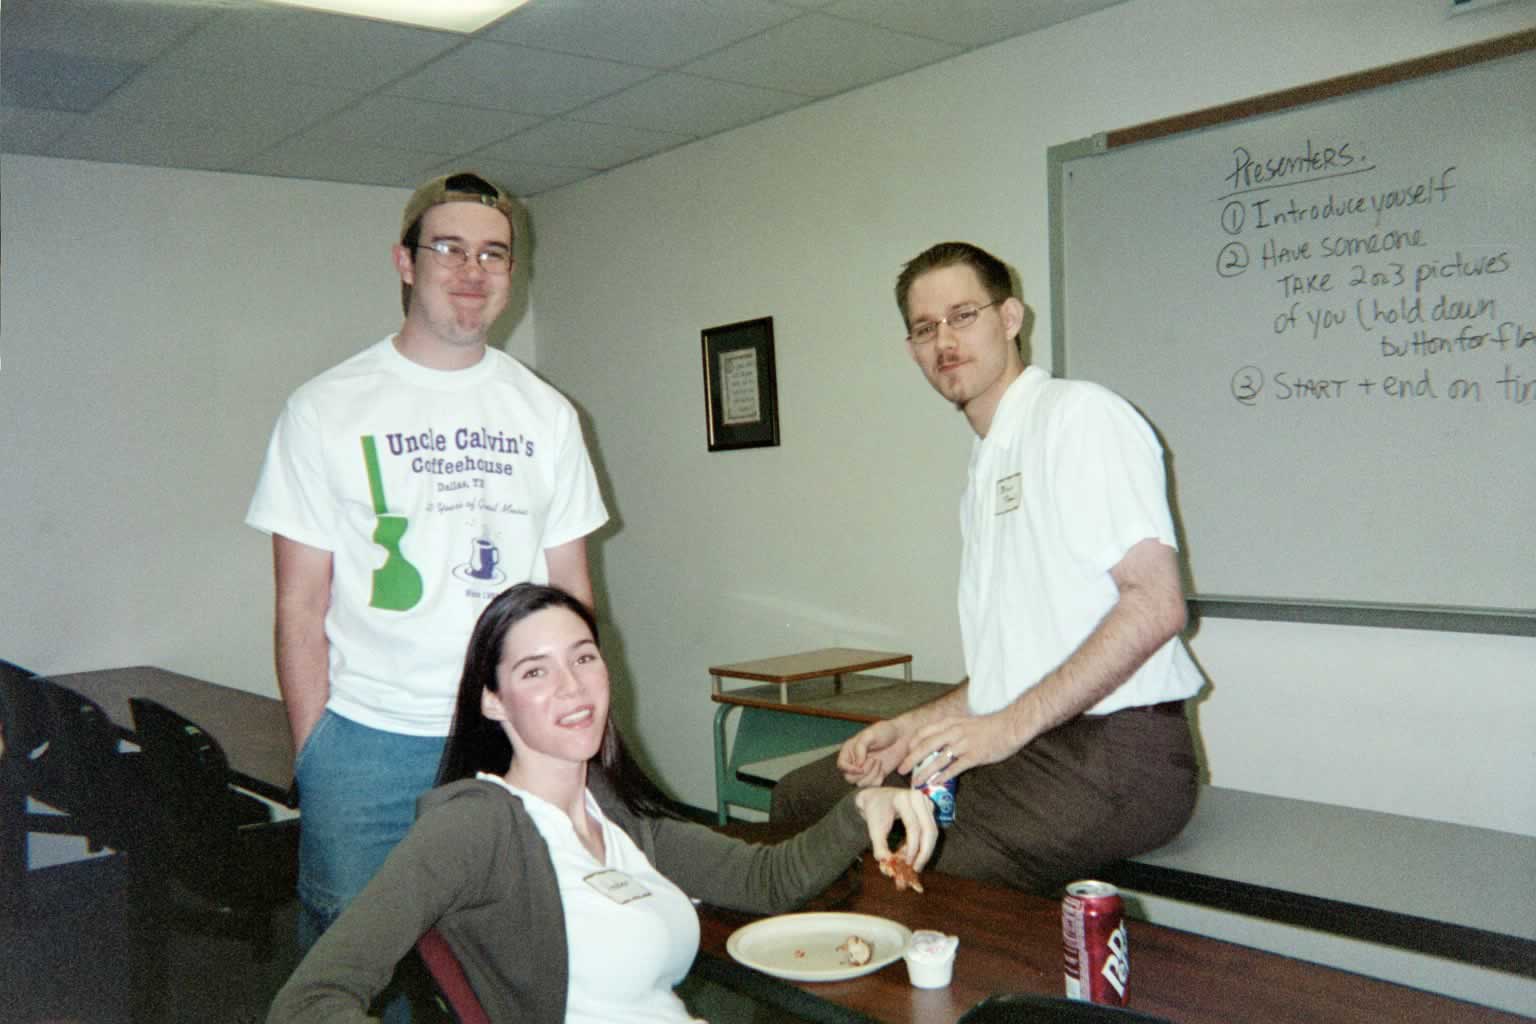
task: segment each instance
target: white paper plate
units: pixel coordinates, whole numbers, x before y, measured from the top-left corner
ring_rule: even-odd
[[[727,952],[740,963],[777,977],[798,981],[842,981],[871,973],[902,957],[911,939],[911,930],[896,922],[876,916],[850,913],[795,913],[763,919],[736,930],[727,941]],[[836,950],[853,934],[872,945],[872,960],[859,966],[849,966],[846,955]]]

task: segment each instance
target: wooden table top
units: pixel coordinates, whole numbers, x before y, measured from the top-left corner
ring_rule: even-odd
[[[760,685],[713,693],[710,699],[720,703],[787,711],[798,714],[860,722],[874,722],[894,717],[943,695],[952,689],[953,684],[922,681],[908,681],[894,677],[853,674],[844,676],[839,683],[830,678],[819,678],[798,683],[786,694],[781,694],[778,684]]]
[[[1021,992],[1060,998],[1064,992],[1059,902],[1022,892],[934,873],[924,874],[925,894],[897,893],[867,855],[840,896],[831,893],[808,908],[873,914],[895,920],[914,930],[933,929],[960,936],[953,981],[946,989],[922,990],[912,987],[900,960],[866,977],[835,983],[781,982],[734,963],[725,949],[730,934],[753,917],[701,906],[701,956],[709,958],[709,977],[746,991],[757,1001],[773,1004],[786,993],[803,1001],[806,995],[890,1024],[951,1024],[975,1003],[996,992]],[[1181,1024],[1380,1024],[1512,1024],[1525,1018],[1379,980],[1143,922],[1130,921],[1131,1008]]]
[[[294,754],[291,733],[283,703],[277,699],[220,685],[153,666],[134,666],[50,676],[50,680],[96,701],[119,728],[131,734],[133,726],[129,697],[150,698],[191,719],[217,740],[242,784],[271,799],[284,799],[292,783]]]
[[[838,647],[712,667],[708,670],[713,676],[755,680],[782,684],[840,674],[870,671],[874,669],[912,663],[912,654]]]

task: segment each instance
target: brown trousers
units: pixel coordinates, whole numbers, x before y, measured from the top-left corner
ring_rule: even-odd
[[[1049,894],[1068,881],[1090,877],[1099,867],[1167,843],[1182,829],[1193,812],[1197,788],[1197,766],[1190,727],[1180,704],[1128,709],[1105,716],[1080,716],[1041,736],[1008,759],[963,773],[957,781],[955,822],[944,831],[929,869]],[[801,826],[814,822],[852,788],[836,768],[835,754],[787,774],[772,791],[771,820]],[[891,775],[887,785],[908,785],[907,777]]]

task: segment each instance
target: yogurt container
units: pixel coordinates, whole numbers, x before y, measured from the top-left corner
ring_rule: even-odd
[[[904,956],[911,984],[915,987],[929,989],[942,988],[950,985],[958,942],[958,937],[931,930],[921,930],[914,932]]]

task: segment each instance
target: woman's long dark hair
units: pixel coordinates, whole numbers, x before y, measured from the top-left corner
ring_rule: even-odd
[[[551,608],[562,608],[578,616],[587,626],[595,644],[598,640],[598,627],[593,613],[584,603],[559,587],[521,582],[498,595],[485,609],[471,633],[459,688],[452,728],[444,750],[437,778],[438,785],[474,777],[478,771],[503,776],[509,769],[515,752],[501,724],[482,715],[482,691],[498,692],[497,668],[501,660],[505,637],[516,624],[534,613]],[[649,778],[629,754],[610,714],[605,721],[599,749],[589,763],[589,772],[597,772],[632,813],[650,816],[676,816],[676,807]]]

